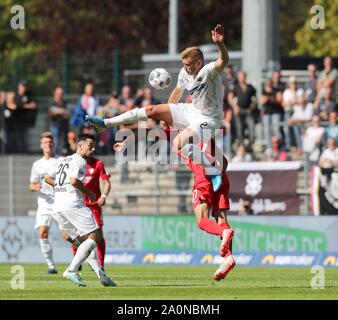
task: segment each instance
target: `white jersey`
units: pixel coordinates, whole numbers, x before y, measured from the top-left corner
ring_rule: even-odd
[[[204,116],[218,121],[223,121],[223,95],[221,75],[215,68],[215,62],[211,62],[203,67],[196,76],[189,75],[183,67],[178,76],[177,88],[182,89],[186,89],[189,93],[192,99],[193,106]]]
[[[54,201],[54,188],[48,184],[44,181],[44,177],[54,168],[56,168],[58,164],[62,161],[63,157],[54,157],[47,160],[44,156],[38,160],[34,162],[31,171],[30,179],[30,183],[40,183],[41,187],[38,193],[38,206],[41,207],[52,206]]]
[[[56,170],[53,170],[48,174],[55,179],[55,184],[54,189],[55,191],[54,212],[58,212],[81,208],[86,206],[85,205],[82,193],[79,190],[72,186],[70,182],[71,178],[75,178],[83,182],[86,174],[86,160],[76,153],[74,154],[63,159],[63,160],[59,165]]]

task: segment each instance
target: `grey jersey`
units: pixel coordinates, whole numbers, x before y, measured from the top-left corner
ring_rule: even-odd
[[[212,62],[205,65],[199,72],[196,77],[190,75],[182,68],[178,76],[177,88],[182,89],[186,89],[189,93],[192,99],[192,102],[195,108],[205,117],[220,121],[223,121],[223,95],[221,75],[215,68],[215,62]]]

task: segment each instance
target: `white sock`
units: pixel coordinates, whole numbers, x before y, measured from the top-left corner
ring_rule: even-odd
[[[55,266],[53,258],[53,253],[51,245],[48,238],[46,239],[40,239],[39,238],[40,242],[41,251],[48,265],[49,269],[55,269]]]
[[[102,271],[97,259],[96,250],[94,250],[96,249],[92,250],[87,259],[88,260],[86,260],[91,267],[97,275],[99,279],[100,277],[100,271],[102,274]]]
[[[68,268],[69,272],[77,272],[80,265],[87,259],[91,252],[96,246],[97,245],[95,241],[89,238],[88,237],[78,248],[76,254]]]
[[[105,119],[104,122],[106,127],[110,127],[115,126],[122,124],[128,124],[136,122],[139,120],[147,120],[148,118],[144,107],[142,108],[137,108],[136,106],[136,108],[126,112],[118,116],[111,118]]]
[[[183,155],[184,155],[196,163],[201,165],[205,170],[205,174],[208,175],[213,175],[220,174],[220,171],[216,168],[212,166],[209,160],[206,156],[197,145],[193,144],[187,144],[180,150]]]

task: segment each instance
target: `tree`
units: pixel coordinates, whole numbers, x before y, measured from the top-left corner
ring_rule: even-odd
[[[296,31],[300,29],[303,25],[307,17],[309,9],[313,5],[313,0],[299,0],[295,1],[291,0],[278,0],[279,10],[279,17],[280,51],[282,57],[289,56],[291,50],[295,49],[297,45],[294,38]]]
[[[315,0],[313,5],[321,5],[325,11],[325,29],[313,29],[311,26],[311,22],[313,23],[316,15],[309,10],[308,17],[302,28],[297,31],[295,35],[295,40],[297,44],[297,48],[291,51],[291,55],[295,56],[300,55],[305,55],[317,57],[321,57],[327,55],[334,57],[338,57],[338,25],[337,21],[338,13],[338,0]]]

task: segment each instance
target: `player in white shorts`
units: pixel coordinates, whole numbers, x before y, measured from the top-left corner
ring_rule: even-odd
[[[53,135],[49,132],[43,132],[40,137],[40,147],[43,153],[43,157],[33,163],[31,170],[31,172],[29,188],[31,192],[38,192],[38,197],[37,202],[38,206],[36,216],[35,227],[39,232],[39,239],[41,251],[48,265],[48,274],[56,274],[57,272],[53,258],[53,253],[51,245],[48,238],[52,217],[54,198],[54,188],[44,182],[44,178],[52,168],[56,166],[62,158],[53,155]]]
[[[55,196],[53,212],[53,216],[58,223],[60,229],[68,235],[71,241],[78,244],[78,249],[72,261],[63,274],[64,277],[81,286],[86,286],[78,272],[79,267],[87,258],[87,261],[96,273],[102,284],[106,286],[117,286],[114,282],[104,274],[98,263],[95,250],[97,244],[101,239],[97,231],[99,228],[94,218],[90,209],[85,205],[83,195],[86,194],[90,201],[95,200],[95,195],[86,188],[83,184],[86,172],[86,162],[85,158],[92,156],[95,151],[95,143],[93,135],[83,134],[78,137],[76,153],[63,159],[57,168],[53,168],[45,179],[46,182],[54,186]]]
[[[150,119],[164,121],[166,124],[175,128],[185,128],[177,136],[174,140],[174,147],[184,155],[205,168],[206,174],[210,177],[214,191],[218,191],[222,183],[222,179],[219,170],[204,153],[198,146],[199,141],[209,142],[214,130],[223,128],[223,92],[221,82],[221,74],[229,60],[228,52],[224,44],[224,27],[218,24],[211,32],[213,42],[219,47],[219,56],[217,60],[205,65],[203,54],[198,47],[191,47],[184,50],[181,55],[183,64],[183,67],[179,74],[177,84],[170,96],[167,104],[151,105],[144,108],[136,108],[113,118],[105,119],[96,117],[86,116],[86,121],[100,129],[144,120]],[[192,103],[184,104],[179,102],[186,88],[192,99]],[[223,154],[218,152],[218,160],[222,168]],[[191,138],[196,138],[193,143],[190,142]]]

